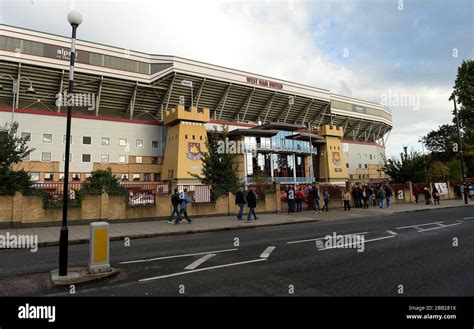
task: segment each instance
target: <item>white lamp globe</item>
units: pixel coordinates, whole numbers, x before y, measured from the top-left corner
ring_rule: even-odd
[[[67,17],[68,21],[71,25],[74,25],[79,26],[82,22],[82,16],[78,11],[74,10],[72,10],[68,15]]]

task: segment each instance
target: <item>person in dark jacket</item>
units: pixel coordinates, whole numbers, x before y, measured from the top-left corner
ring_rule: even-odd
[[[427,187],[425,187],[423,191],[423,194],[425,198],[425,205],[429,205],[430,203],[430,198],[431,200],[430,193]]]
[[[257,205],[257,200],[254,188],[250,188],[249,192],[248,192],[246,197],[247,203],[248,209],[249,207],[249,212],[247,218],[247,222],[251,221],[251,217],[253,214],[254,219],[257,220],[257,217],[255,213],[256,203]]]
[[[392,191],[388,185],[386,185],[384,190],[386,199],[386,202],[387,208],[390,208],[391,204]]]
[[[432,192],[432,196],[434,205],[440,205],[440,194],[435,185]]]
[[[182,216],[184,215],[189,224],[190,223],[193,221],[189,218],[187,211],[187,206],[190,201],[189,195],[186,188],[185,188],[181,194],[180,192],[180,204],[179,206],[180,210],[179,217],[181,217],[181,221],[183,221]]]
[[[176,189],[175,187],[174,193],[171,197],[171,201],[172,207],[173,210],[170,218],[168,222],[169,224],[173,224],[173,216],[176,214],[178,217],[175,222],[175,224],[178,224],[181,220],[179,206],[181,202],[177,187]]]
[[[245,198],[243,190],[243,189],[241,186],[236,193],[235,200],[235,204],[239,207],[239,211],[237,215],[238,220],[242,220],[244,207],[246,202],[245,203]]]

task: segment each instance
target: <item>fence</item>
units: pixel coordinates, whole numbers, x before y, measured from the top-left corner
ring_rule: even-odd
[[[35,183],[31,186],[34,188],[48,193],[48,200],[53,202],[63,200],[63,186],[64,188],[63,182],[52,182],[50,183]],[[77,198],[75,198],[75,191],[82,189],[83,183],[81,182],[69,182],[68,185],[69,195],[69,199],[73,200]]]
[[[155,196],[158,194],[168,194],[170,190],[170,187],[168,183],[162,183],[158,182],[154,183],[134,183],[123,183],[122,186],[128,190],[128,197],[127,202],[128,206],[155,205]]]
[[[180,193],[184,191],[184,189],[187,189],[189,195],[193,203],[207,203],[211,202],[211,190],[209,185],[178,185],[177,188]]]

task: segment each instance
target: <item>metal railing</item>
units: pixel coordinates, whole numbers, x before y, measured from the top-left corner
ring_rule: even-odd
[[[211,202],[211,190],[209,185],[178,185],[177,188],[180,193],[184,191],[184,189],[187,189],[188,194],[192,203],[207,203]]]
[[[289,145],[273,145],[254,143],[256,144],[248,143],[244,144],[245,152],[251,152],[256,150],[259,151],[289,152],[304,153],[310,153],[317,154],[318,150],[316,147],[302,147],[298,145],[297,146]]]

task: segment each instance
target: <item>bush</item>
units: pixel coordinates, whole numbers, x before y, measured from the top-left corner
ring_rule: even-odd
[[[14,195],[16,191],[26,194],[31,190],[32,190],[30,178],[27,172],[23,170],[15,171],[2,169],[0,172],[0,195]]]
[[[90,176],[85,182],[80,194],[85,195],[100,195],[103,191],[107,192],[111,196],[128,196],[128,191],[122,186],[117,178],[113,174],[110,168],[106,170],[101,170],[93,171]]]

